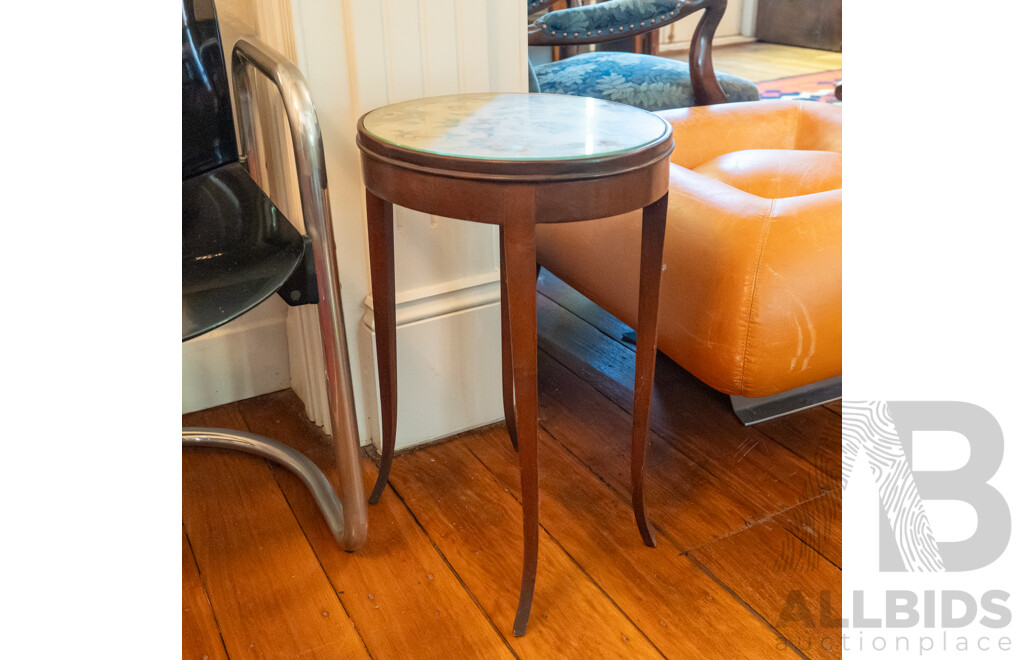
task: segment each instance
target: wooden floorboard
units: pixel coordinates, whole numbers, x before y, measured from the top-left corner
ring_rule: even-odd
[[[365,549],[347,554],[337,546],[309,495],[293,475],[260,459],[216,450],[186,449],[183,465],[183,657],[242,657],[746,657],[831,656],[822,648],[834,631],[818,624],[820,594],[841,594],[841,495],[820,474],[814,443],[838,442],[834,410],[806,411],[759,429],[739,425],[726,404],[684,372],[658,364],[656,425],[651,440],[646,494],[660,543],[656,549],[642,546],[629,500],[629,402],[623,382],[633,352],[541,295],[539,368],[541,523],[540,571],[528,635],[518,639],[510,635],[518,594],[522,547],[517,457],[501,424],[398,456],[383,502],[370,508],[370,535]],[[283,441],[310,456],[338,486],[329,440],[306,419],[295,393],[284,391],[184,417],[183,424],[247,429]],[[792,472],[783,484],[756,494],[738,484],[741,478],[768,485],[777,464]],[[791,599],[795,590],[816,619],[809,628]],[[364,459],[364,488],[369,489],[377,469]],[[598,347],[603,353],[584,365],[584,346]],[[673,402],[683,402],[685,415],[673,410]]]
[[[713,53],[715,70],[744,78],[753,82],[761,82],[780,78],[797,76],[842,69],[842,53],[765,43],[754,43],[715,48]],[[687,60],[685,55],[672,55],[677,59]]]
[[[842,497],[841,490],[837,489],[819,497],[808,501],[778,515],[777,520],[802,542],[814,550],[838,568],[842,568]],[[814,555],[808,555],[808,561],[818,561]]]
[[[522,555],[522,510],[517,498],[496,479],[471,451],[472,444],[482,435],[494,434],[500,442],[508,442],[504,427],[493,427],[396,458],[390,482],[396,492],[409,505],[426,531],[502,633],[511,632],[519,590]],[[507,639],[519,657],[662,657],[658,651],[593,581],[549,535],[541,533],[537,584],[528,631],[524,637]],[[540,509],[545,511],[549,495],[541,492]]]
[[[723,657],[767,658],[786,657],[776,649],[776,634],[665,538],[654,548],[645,547],[634,523],[631,505],[598,479],[550,435],[542,431],[540,453],[540,488],[543,495],[540,517],[542,526],[660,651],[670,658]],[[500,427],[495,432],[474,434],[465,444],[509,492],[517,494],[519,475],[516,456]],[[541,581],[536,587],[540,592],[550,587]]]
[[[699,546],[742,529],[767,516],[765,510],[741,497],[719,479],[658,436],[653,435],[649,447],[645,491],[650,520],[682,550]],[[630,457],[631,417],[544,352],[539,359],[539,383],[541,395],[541,427],[553,435],[557,442],[612,488],[623,502],[631,503]],[[621,524],[632,527],[633,517],[631,507]]]
[[[743,426],[732,412],[727,397],[710,389],[663,355],[659,354],[655,379],[655,395],[652,400],[651,427],[657,435],[677,448],[698,465],[712,473],[753,504],[771,514],[806,500],[805,486],[819,479],[812,464],[777,443],[754,426]],[[538,340],[541,348],[622,409],[631,411],[634,354],[544,295],[538,295]]]
[[[182,514],[185,529],[230,658],[297,657],[310,658],[369,657],[361,640],[290,509],[265,460],[240,453],[216,449],[184,449],[183,454]],[[216,426],[246,431],[246,425],[235,407],[214,414],[196,413],[186,416],[182,423],[191,426]]]
[[[183,529],[182,538],[182,658],[189,660],[225,660],[227,656],[209,600],[201,580],[190,545]]]
[[[832,411],[821,405],[794,415],[789,415],[758,423],[757,429],[778,443],[804,459],[818,470],[824,472],[835,472],[842,460],[841,443],[841,418]]]
[[[707,568],[711,574],[763,617],[790,643],[809,658],[841,658],[841,629],[834,623],[841,615],[842,582],[841,570],[828,561],[807,561],[806,547],[780,523],[772,520],[690,552],[690,556]],[[827,619],[822,618],[824,600]]]
[[[541,269],[538,279],[538,292],[588,323],[635,354],[635,340],[630,342],[623,339],[623,334],[633,331],[630,327],[592,302],[584,296],[545,269]]]
[[[302,483],[286,469],[274,466],[275,475],[325,572],[339,591],[342,602],[360,632],[373,658],[427,657],[446,658],[494,658],[513,657],[501,634],[497,631],[404,504],[389,488],[379,504],[368,508],[369,530],[366,546],[355,554],[341,550]],[[322,469],[335,488],[339,488],[338,473],[328,437],[304,417],[300,401],[290,392],[281,392],[240,403],[243,415],[253,432],[272,437],[305,453]],[[370,492],[377,468],[365,458],[362,463],[365,492]],[[415,640],[415,652],[409,649],[410,640]]]

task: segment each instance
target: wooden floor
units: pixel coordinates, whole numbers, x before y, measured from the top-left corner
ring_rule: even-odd
[[[714,70],[742,77],[756,83],[780,78],[804,75],[842,69],[842,53],[833,52],[766,43],[747,44],[717,47],[713,51]],[[688,55],[682,54],[672,56],[685,60]]]
[[[538,294],[540,410],[540,566],[531,620],[525,638],[511,637],[521,564],[521,520],[517,460],[502,424],[479,430],[397,457],[384,498],[369,510],[369,538],[364,548],[352,554],[339,550],[307,492],[291,473],[258,458],[217,450],[183,451],[182,544],[183,658],[596,658],[607,657],[728,658],[839,657],[840,631],[827,619],[840,617],[841,571],[840,417],[835,403],[748,428],[736,421],[724,396],[707,388],[661,355],[657,367],[647,489],[649,512],[660,538],[656,549],[643,546],[633,520],[629,492],[629,442],[633,351],[620,340],[623,326],[544,272]],[[183,416],[183,424],[247,429],[286,442],[310,456],[338,486],[327,439],[305,419],[300,402],[290,390]],[[377,468],[366,458],[362,477],[368,493]]]

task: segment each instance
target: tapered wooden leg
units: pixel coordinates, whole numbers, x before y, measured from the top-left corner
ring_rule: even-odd
[[[654,378],[660,285],[663,260],[663,245],[665,233],[667,202],[667,194],[643,209],[643,216],[635,378],[631,463],[632,501],[637,525],[646,546],[656,547],[656,540],[646,515],[643,485],[648,439],[650,404]]]
[[[503,241],[507,263],[506,279],[509,303],[510,333],[513,357],[514,411],[516,422],[521,475],[524,539],[524,558],[520,597],[513,629],[514,636],[524,636],[530,614],[536,577],[538,556],[538,511],[537,418],[538,403],[537,360],[535,239],[533,219],[533,192],[521,192],[511,200],[510,209],[506,209],[506,222]]]
[[[518,444],[515,415],[513,371],[512,366],[513,362],[509,310],[505,249],[504,244],[504,227],[499,225],[500,275],[500,308],[501,330],[502,364],[502,389],[505,420],[510,439],[514,450],[518,450]]]
[[[377,480],[369,498],[371,505],[379,501],[387,482],[394,454],[397,417],[397,379],[394,250],[393,205],[366,191],[366,198],[371,277],[381,408],[382,456]]]

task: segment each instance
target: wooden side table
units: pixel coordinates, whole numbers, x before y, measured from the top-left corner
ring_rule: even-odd
[[[631,463],[633,504],[637,524],[646,545],[654,546],[655,538],[645,516],[642,486],[656,349],[655,345],[672,133],[669,125],[658,116],[632,107],[589,98],[538,94],[469,94],[415,100],[373,110],[359,119],[357,143],[361,151],[366,202],[382,414],[382,463],[370,502],[377,503],[386,484],[394,453],[397,401],[393,204],[432,214],[499,226],[501,250],[501,311],[503,394],[506,422],[520,458],[524,535],[524,560],[519,604],[513,630],[515,636],[524,635],[530,612],[537,567],[538,537],[536,271],[535,224],[595,219],[643,209],[638,334]]]

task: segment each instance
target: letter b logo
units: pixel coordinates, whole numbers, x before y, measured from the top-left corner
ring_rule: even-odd
[[[887,571],[968,571],[988,566],[999,557],[1008,545],[1012,521],[1005,498],[987,482],[996,472],[1003,457],[1003,436],[999,424],[990,413],[976,405],[960,402],[901,401],[897,402],[843,402],[843,482],[845,487],[854,463],[861,451],[866,455],[879,490],[880,504],[880,570]],[[950,431],[962,435],[970,446],[970,457],[965,465],[953,471],[912,471],[912,436],[915,431]],[[935,539],[923,505],[926,500],[954,500],[967,503],[975,510],[978,522],[974,535],[962,541],[940,542]]]

